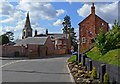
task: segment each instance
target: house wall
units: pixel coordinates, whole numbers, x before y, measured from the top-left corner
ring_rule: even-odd
[[[7,56],[11,57],[16,56],[15,53],[15,52],[19,52],[19,55],[17,56],[25,56],[26,54],[25,55],[26,51],[26,50],[24,46],[17,46],[9,45],[5,45],[3,46],[2,47],[2,56]]]
[[[107,32],[109,29],[108,23],[107,23],[103,20],[98,17],[95,18],[96,22],[95,24],[96,26],[96,32],[95,30],[96,34],[99,34],[100,32],[100,27],[102,27],[103,31]],[[100,25],[104,24],[103,25],[103,26]]]
[[[103,25],[103,29],[106,33],[107,32],[109,27],[108,28],[108,23],[107,23],[103,20],[100,18],[96,16],[91,14],[91,15],[87,17],[84,21],[79,24],[79,33],[80,47],[80,52],[82,53],[88,50],[89,50],[89,47],[90,49],[93,44],[91,40],[91,39],[95,39],[98,33],[99,35],[100,32],[100,26],[101,28],[102,24],[105,24]],[[86,42],[84,43],[82,43],[82,37],[85,37],[86,38]]]
[[[43,57],[47,56],[47,53],[46,46],[39,46],[39,51],[38,49],[39,53],[39,57]]]
[[[1,51],[0,51],[2,55],[0,56],[6,56],[10,57],[21,56],[32,58],[44,57],[52,55],[61,54],[65,54],[66,49],[55,49],[55,47],[50,38],[48,38],[45,44],[46,45],[41,45],[29,44],[21,46],[8,45],[2,46],[0,47],[2,48]],[[16,53],[17,51],[18,53]],[[19,55],[17,54],[19,53]]]
[[[79,34],[80,46],[80,51],[81,49],[80,53],[81,52],[85,51],[88,47],[90,45],[91,41],[90,39],[95,37],[96,36],[95,31],[95,17],[92,15],[89,17],[85,20],[84,19],[84,23],[83,21],[79,26]],[[82,37],[85,37],[86,39],[86,43],[82,43]],[[92,32],[92,34],[89,34],[89,32]]]
[[[54,53],[55,47],[50,38],[48,36],[48,38],[45,44],[46,48],[46,55],[53,55]]]
[[[54,52],[55,55],[61,55],[66,53],[66,49],[55,49]]]
[[[27,56],[30,58],[35,58],[39,57],[39,52],[38,51],[39,45],[29,44],[27,48]]]

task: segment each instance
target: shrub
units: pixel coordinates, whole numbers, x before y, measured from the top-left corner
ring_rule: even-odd
[[[82,66],[82,63],[81,62],[77,65]]]
[[[104,76],[104,84],[109,84],[109,78],[107,73],[105,73]]]
[[[92,70],[92,74],[91,74],[93,79],[96,79],[97,77],[97,72],[95,67],[94,66]]]
[[[104,32],[102,27],[99,29],[101,29],[100,32],[97,37],[95,42],[97,47],[98,47],[100,52],[101,52],[102,55],[106,54],[108,51],[115,49],[120,48],[120,27],[117,21],[115,20],[114,24],[111,30],[106,33],[107,32]]]

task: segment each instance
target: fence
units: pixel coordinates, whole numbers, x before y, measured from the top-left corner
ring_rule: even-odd
[[[105,73],[108,73],[109,78],[109,82],[112,84],[119,84],[120,82],[119,77],[120,79],[120,74],[119,70],[120,72],[120,67],[119,67],[112,65],[108,64],[98,61],[92,60],[85,55],[80,55],[80,60],[81,58],[80,63],[81,61],[83,66],[87,66],[87,70],[90,70],[91,71],[93,66],[94,67],[95,67],[97,71],[97,77],[100,78],[100,81],[103,82],[103,77]]]

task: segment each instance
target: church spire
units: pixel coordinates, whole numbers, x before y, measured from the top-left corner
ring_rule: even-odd
[[[94,3],[92,3],[91,12],[91,14],[95,14],[95,8]]]
[[[30,20],[29,16],[29,12],[28,11],[25,24],[25,28],[31,28]]]
[[[29,13],[28,11],[27,15],[25,25],[22,32],[23,32],[22,35],[22,39],[29,37],[32,37],[32,30],[30,22]]]

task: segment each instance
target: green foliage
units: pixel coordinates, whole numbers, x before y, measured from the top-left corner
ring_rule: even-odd
[[[1,35],[0,38],[0,45],[6,44],[9,43],[9,38],[7,36],[3,35]]]
[[[81,61],[80,63],[78,63],[79,66],[83,66],[82,65]]]
[[[96,45],[99,49],[102,54],[105,54],[107,52],[105,48],[106,42],[106,37],[105,32],[101,31],[98,35],[96,41]]]
[[[112,28],[112,30],[110,30],[110,31],[106,33],[102,30],[101,31],[98,35],[96,39],[96,45],[99,49],[102,55],[106,53],[110,50],[120,48],[120,27],[115,19],[115,22]]]
[[[76,60],[76,55],[71,56],[68,60],[68,62],[75,62]]]
[[[107,73],[105,73],[104,76],[104,84],[109,84],[109,78]]]
[[[14,39],[14,35],[13,37],[14,33],[10,31],[9,32],[5,32],[7,33],[3,34],[9,38],[9,40],[13,40]]]
[[[97,77],[97,72],[95,67],[94,66],[92,70],[92,74],[91,74],[93,79],[96,79]]]

